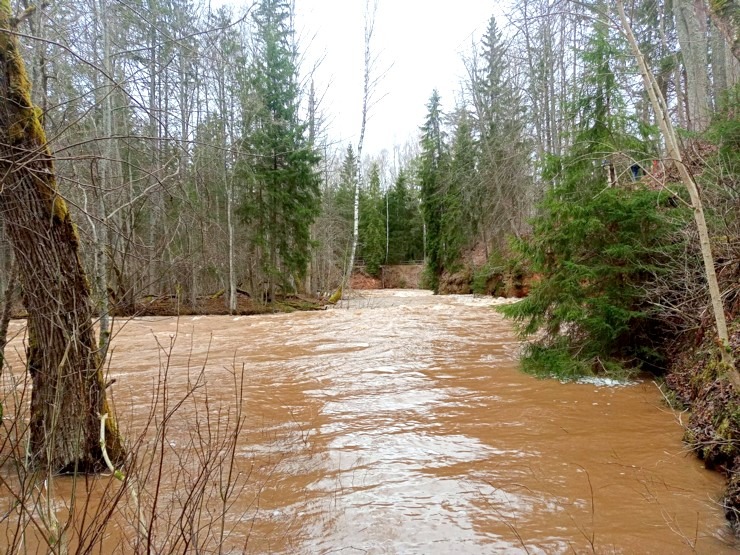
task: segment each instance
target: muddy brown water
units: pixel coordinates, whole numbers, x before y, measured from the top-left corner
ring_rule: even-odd
[[[219,423],[225,431],[237,418],[234,391],[244,368],[242,402],[244,425],[234,449],[222,461],[234,460],[231,477],[237,486],[220,514],[217,499],[205,502],[198,518],[201,531],[224,512],[224,536],[214,532],[202,543],[212,549],[219,537],[228,552],[275,553],[736,553],[719,504],[724,478],[703,468],[681,442],[680,415],[666,408],[655,385],[648,381],[622,385],[600,382],[573,384],[536,380],[517,371],[518,344],[509,324],[491,309],[493,299],[464,296],[437,297],[423,291],[373,291],[327,311],[251,317],[144,318],[118,323],[109,371],[118,381],[111,387],[121,426],[129,439],[141,437],[140,461],[147,461],[147,453],[165,452],[159,494],[160,528],[199,482],[195,472],[177,472],[177,468],[198,468],[198,455],[219,442]],[[157,423],[189,389],[195,391],[170,418],[164,444],[144,428],[152,413]],[[207,476],[201,491],[212,498],[224,476],[224,467]],[[166,369],[168,407],[150,410]],[[128,552],[114,529],[107,532],[105,552]],[[141,496],[151,506],[157,481],[143,476]],[[133,518],[128,508],[117,512],[122,537]],[[58,477],[56,495],[67,495],[72,486]]]

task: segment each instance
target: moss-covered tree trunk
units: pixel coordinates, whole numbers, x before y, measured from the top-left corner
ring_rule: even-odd
[[[89,285],[79,258],[79,239],[65,202],[58,193],[53,162],[39,118],[39,111],[31,105],[30,86],[21,57],[18,38],[7,31],[0,31],[0,183],[0,205],[17,262],[28,315],[28,367],[32,380],[30,456],[37,467],[54,471],[96,471],[104,466],[99,437],[99,415],[109,412],[95,335]],[[108,454],[119,462],[123,456],[122,442],[113,419],[109,419],[106,439]],[[10,0],[0,0],[0,29],[12,28]]]

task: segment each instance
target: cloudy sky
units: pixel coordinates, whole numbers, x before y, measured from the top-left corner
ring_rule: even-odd
[[[366,131],[365,153],[372,154],[416,138],[426,112],[426,105],[434,87],[440,91],[444,108],[451,109],[465,71],[461,56],[470,52],[473,39],[478,40],[485,30],[489,17],[496,14],[500,27],[504,27],[503,2],[479,0],[379,0],[372,46],[373,55],[376,59],[373,76],[379,79]],[[321,107],[327,119],[327,130],[331,139],[345,145],[350,141],[356,146],[360,131],[362,98],[365,0],[296,0],[296,26],[304,57],[302,69],[305,74],[315,65],[314,78],[318,94],[323,96]]]

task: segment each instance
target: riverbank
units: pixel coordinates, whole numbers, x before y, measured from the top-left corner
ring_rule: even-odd
[[[709,468],[723,473],[727,478],[727,488],[721,502],[728,520],[736,535],[740,535],[740,395],[727,378],[721,367],[718,347],[712,335],[700,333],[693,344],[686,340],[676,347],[670,371],[666,378],[666,382],[679,407],[689,412],[689,419],[685,426],[684,441]],[[730,342],[736,366],[740,367],[740,321],[736,319],[731,327]]]
[[[325,309],[327,303],[322,299],[299,295],[278,296],[273,302],[263,302],[252,298],[249,294],[242,292],[237,293],[237,303],[235,312],[230,311],[223,291],[213,295],[197,297],[194,303],[185,300],[175,295],[145,296],[132,304],[114,304],[109,311],[113,317],[174,316],[235,315],[239,316],[321,310]],[[24,306],[19,301],[12,309],[11,315],[12,319],[26,319],[27,313]]]
[[[251,315],[281,313],[287,313],[298,311],[322,310],[327,305],[323,300],[306,296],[297,295],[279,296],[271,302],[264,302],[256,300],[249,295],[241,292],[237,294],[236,310],[230,312],[227,300],[224,293],[196,298],[194,303],[186,302],[174,295],[169,296],[149,297],[143,299],[132,306],[117,305],[112,312],[115,316],[123,317],[144,316],[178,316],[201,315]]]

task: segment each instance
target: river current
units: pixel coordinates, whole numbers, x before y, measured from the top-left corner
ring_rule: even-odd
[[[368,291],[325,311],[246,317],[141,318],[117,323],[109,371],[116,383],[110,388],[121,428],[129,441],[139,441],[140,462],[150,465],[140,475],[138,497],[149,512],[157,490],[159,516],[153,530],[184,529],[177,517],[189,491],[201,491],[206,498],[196,519],[203,530],[216,521],[221,531],[204,533],[202,552],[215,552],[218,542],[230,553],[624,553],[736,553],[719,504],[724,478],[704,468],[682,443],[681,415],[667,408],[652,381],[562,383],[528,377],[517,368],[519,345],[510,325],[491,308],[496,299],[467,296],[434,296],[424,291]],[[126,542],[109,531],[103,552],[128,552]],[[136,520],[129,507],[118,511],[122,537],[127,535],[125,524]],[[56,478],[56,495],[63,496],[80,487]],[[228,432],[239,421],[242,426],[233,445],[228,442]],[[219,464],[201,460],[208,451],[218,451]],[[210,468],[201,485],[195,468]],[[119,485],[109,483],[98,504]],[[194,553],[197,542],[177,544]],[[167,426],[163,436],[153,430],[164,421]]]

